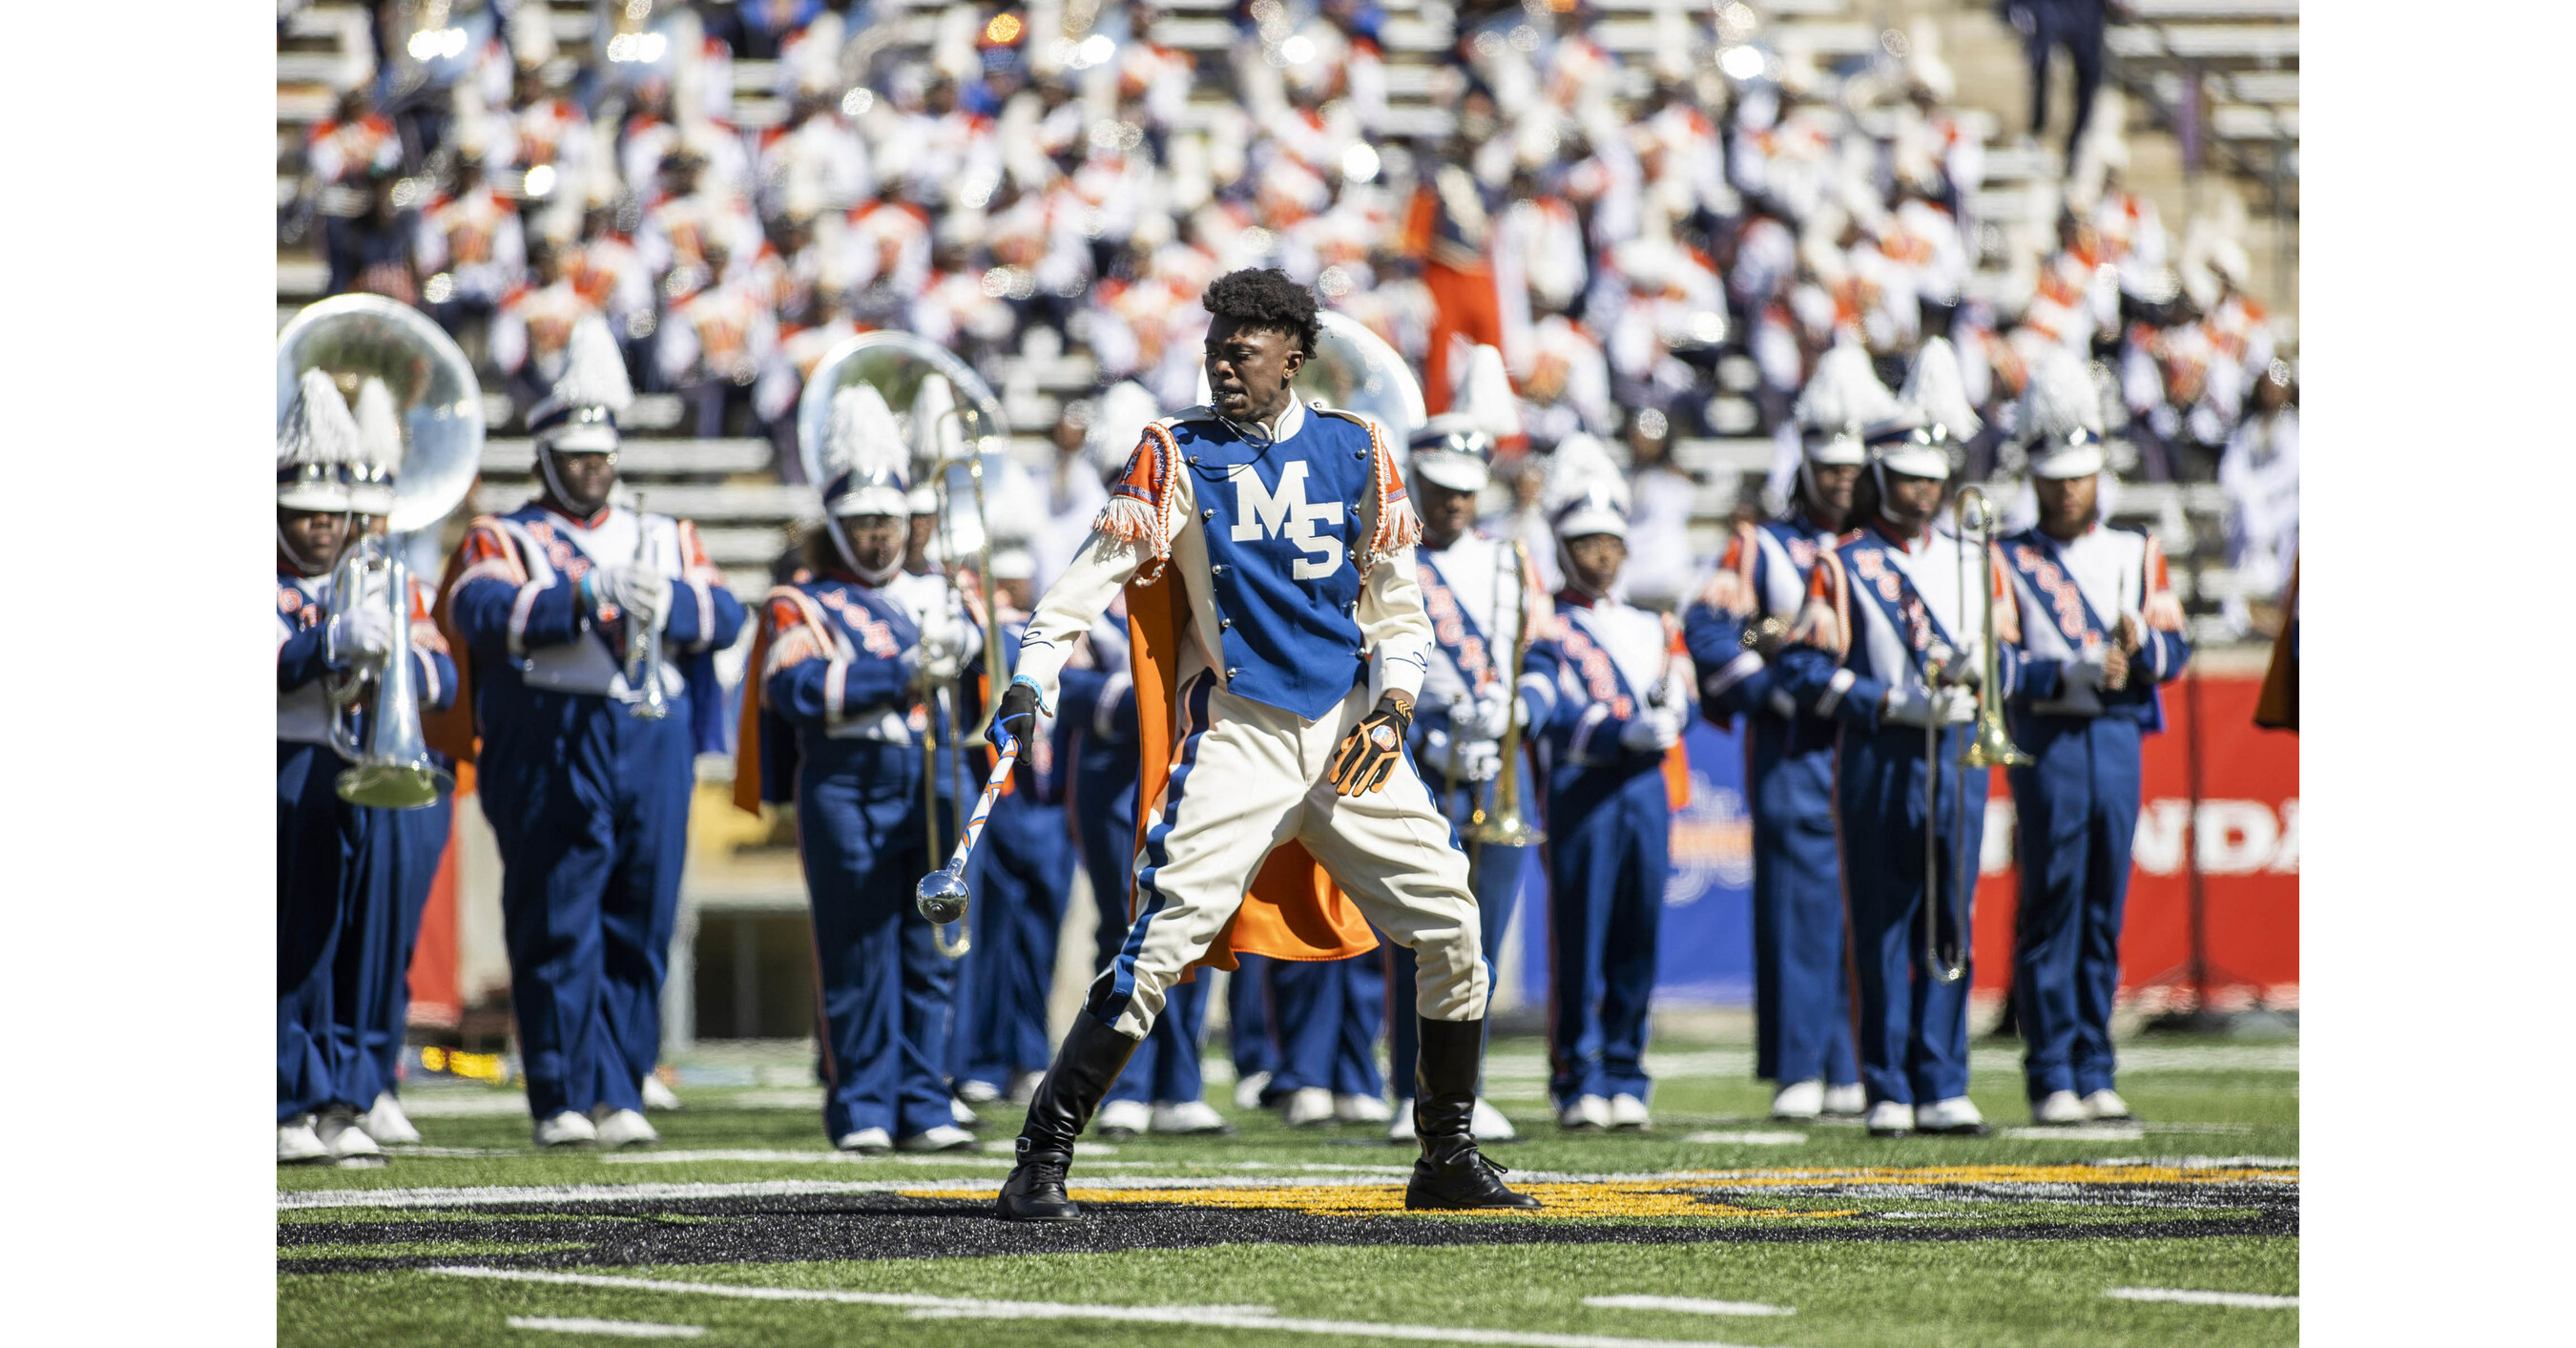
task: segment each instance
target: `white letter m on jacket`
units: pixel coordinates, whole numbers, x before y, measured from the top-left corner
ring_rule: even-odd
[[[1253,465],[1236,466],[1232,477],[1238,491],[1237,517],[1230,534],[1234,542],[1258,541],[1266,537],[1285,537],[1308,555],[1293,561],[1292,578],[1311,581],[1332,575],[1342,563],[1342,550],[1337,539],[1316,533],[1316,526],[1339,517],[1344,506],[1338,500],[1309,505],[1305,497],[1309,465],[1301,459],[1284,464],[1276,493],[1265,490]]]

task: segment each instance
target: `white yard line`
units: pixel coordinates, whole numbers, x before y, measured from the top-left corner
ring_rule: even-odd
[[[2161,1302],[2245,1308],[2296,1309],[2299,1305],[2299,1297],[2217,1291],[2121,1287],[2106,1289],[2104,1296],[2116,1299],[2146,1302]]]
[[[2102,1167],[2131,1166],[2167,1166],[2184,1169],[2286,1168],[2298,1167],[2302,1163],[2296,1156],[2264,1156],[2242,1155],[2221,1157],[2197,1155],[2181,1156],[2133,1156],[2103,1159],[2082,1163]]]
[[[1794,1308],[1766,1303],[1733,1301],[1650,1295],[1587,1296],[1582,1303],[1589,1307],[1613,1309],[1661,1310],[1696,1314],[1746,1316],[1784,1316],[1794,1314]]]
[[[510,1316],[505,1323],[514,1329],[633,1338],[701,1338],[709,1331],[700,1326],[579,1318]]]
[[[1805,1133],[1782,1131],[1703,1131],[1684,1135],[1679,1140],[1685,1143],[1702,1144],[1779,1145],[1802,1144],[1809,1140]]]
[[[2103,1142],[2112,1141],[2139,1141],[2144,1139],[2144,1130],[2135,1124],[2093,1124],[2089,1125],[2049,1125],[2009,1126],[2000,1130],[2001,1137],[2016,1140]]]
[[[1735,1348],[1719,1343],[1410,1324],[1283,1318],[1263,1307],[1209,1306],[1118,1306],[1028,1301],[1006,1301],[907,1294],[685,1282],[516,1269],[452,1266],[429,1270],[444,1275],[631,1291],[650,1291],[768,1301],[803,1301],[901,1308],[935,1318],[1085,1320],[1235,1329],[1401,1341],[1511,1345],[1515,1348]]]

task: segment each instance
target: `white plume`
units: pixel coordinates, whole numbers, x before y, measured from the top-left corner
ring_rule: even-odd
[[[1586,433],[1576,433],[1559,442],[1552,454],[1542,498],[1545,509],[1552,517],[1574,503],[1593,497],[1601,498],[1624,515],[1630,504],[1629,485],[1624,474],[1601,441]]]
[[[311,464],[345,465],[363,462],[360,427],[329,375],[317,368],[305,371],[277,439],[277,466],[281,468]]]
[[[622,354],[604,318],[593,314],[577,321],[568,340],[564,372],[554,385],[549,401],[557,405],[574,407],[601,406],[622,422],[634,395]]]
[[[1794,409],[1797,421],[1806,429],[1824,431],[1857,430],[1895,417],[1902,409],[1897,399],[1878,381],[1865,352],[1856,344],[1844,343],[1831,348],[1819,359]]]
[[[359,431],[360,462],[393,473],[400,471],[406,453],[399,417],[389,390],[382,380],[370,376],[360,387],[354,411],[355,421]]]
[[[963,419],[949,414],[958,406],[955,390],[945,377],[934,374],[925,377],[914,398],[911,410],[914,454],[919,462],[930,464],[962,459],[966,453]]]
[[[1957,349],[1945,338],[1934,337],[1925,341],[1908,375],[1901,397],[1905,404],[1920,412],[1927,422],[1945,427],[1951,440],[1963,442],[1974,436],[1982,425],[1967,396]]]
[[[2066,347],[2054,347],[2047,351],[2034,369],[2023,398],[2017,428],[2021,439],[2061,440],[2079,430],[2100,437],[2104,432],[2104,414],[2099,390],[2086,359]]]
[[[1153,395],[1141,384],[1129,379],[1114,386],[1100,397],[1087,436],[1086,452],[1095,469],[1104,475],[1120,471],[1142,438],[1147,424],[1155,420],[1160,408]]]
[[[900,481],[909,453],[893,415],[881,394],[872,386],[863,383],[842,387],[833,396],[829,426],[820,457],[825,486],[846,471],[863,480],[883,474]]]

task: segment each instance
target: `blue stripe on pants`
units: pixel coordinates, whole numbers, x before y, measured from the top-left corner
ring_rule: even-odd
[[[2016,930],[2013,996],[2025,1048],[2026,1087],[2033,1101],[2060,1089],[2083,1095],[2113,1088],[2116,1065],[2108,1025],[2119,982],[2119,946],[2140,798],[2140,726],[2122,717],[2076,718],[2023,715],[2013,719],[2012,737],[2037,763],[2007,773],[2016,805],[2020,884]]]
[[[1168,863],[1167,841],[1178,824],[1189,776],[1196,761],[1198,745],[1210,726],[1209,701],[1216,682],[1213,673],[1202,673],[1189,689],[1185,698],[1185,733],[1165,787],[1160,821],[1145,832],[1145,866],[1138,872],[1137,887],[1145,901],[1111,970],[1109,989],[1093,1013],[1106,1024],[1126,1013],[1134,991],[1134,970],[1153,920],[1165,905],[1165,895],[1154,885],[1157,872]]]
[[[1850,938],[1849,961],[1856,992],[1855,1044],[1870,1101],[1929,1103],[1966,1094],[1968,1079],[1966,1011],[1973,970],[1954,983],[1940,983],[1922,961],[1924,892],[1923,733],[1919,728],[1895,727],[1874,734],[1847,728],[1839,740],[1836,784],[1837,820]],[[1989,774],[1983,770],[1961,771],[1953,762],[1966,744],[1965,727],[1950,727],[1943,733],[1935,761],[1940,777],[1944,924],[1965,902],[1971,915]],[[1963,832],[1954,828],[1962,789],[1966,791]]]

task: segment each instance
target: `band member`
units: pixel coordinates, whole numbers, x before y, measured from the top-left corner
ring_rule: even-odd
[[[1589,436],[1575,436],[1557,446],[1546,493],[1565,581],[1544,639],[1533,646],[1519,686],[1545,743],[1547,856],[1550,880],[1550,1091],[1562,1128],[1639,1130],[1649,1126],[1651,1082],[1643,1063],[1674,812],[1686,799],[1687,767],[1679,745],[1691,717],[1692,674],[1681,636],[1667,615],[1626,605],[1612,595],[1626,557],[1627,485],[1603,448]]]
[[[1056,761],[1073,764],[1071,789],[1076,839],[1097,907],[1095,972],[1107,971],[1114,963],[1130,926],[1138,771],[1138,709],[1128,663],[1128,636],[1120,604],[1113,604],[1110,614],[1092,627],[1061,674]],[[1169,989],[1163,1013],[1126,1063],[1096,1116],[1101,1136],[1115,1139],[1145,1133],[1227,1135],[1235,1128],[1204,1101],[1199,1055],[1213,977],[1205,972]],[[1247,1034],[1267,1048],[1262,1018],[1236,1009],[1233,1024],[1239,1047]],[[1254,965],[1268,962],[1246,955],[1232,978],[1237,991],[1259,991]],[[1023,1079],[1027,1094],[1034,1093],[1042,1072]],[[1243,1078],[1269,1074],[1266,1059]]]
[[[1371,949],[1370,922],[1420,957],[1416,1130],[1422,1145],[1405,1201],[1413,1208],[1530,1207],[1478,1152],[1470,1130],[1487,986],[1467,868],[1403,749],[1430,642],[1411,553],[1420,533],[1394,451],[1364,418],[1296,401],[1290,383],[1318,341],[1315,296],[1274,269],[1221,276],[1201,298],[1212,316],[1204,361],[1214,403],[1150,425],[1083,550],[1040,602],[995,719],[995,734],[1029,734],[1076,639],[1126,590],[1145,761],[1139,799],[1151,801],[1136,862],[1138,913],[1114,966],[1097,981],[1030,1106],[998,1212],[1010,1220],[1070,1220],[1080,1215],[1063,1190],[1073,1143],[1185,970],[1238,949],[1334,959]]]
[[[1916,414],[1908,413],[1874,430],[1871,461],[1855,492],[1852,534],[1818,559],[1799,624],[1777,658],[1781,681],[1800,710],[1836,721],[1835,804],[1861,1074],[1871,1105],[1865,1121],[1872,1136],[1914,1133],[1984,1135],[1988,1128],[1967,1093],[1968,922],[1979,861],[1988,772],[1956,765],[1972,735],[1984,628],[1974,567],[1986,566],[1993,578],[2003,698],[2018,688],[2016,638],[1996,559],[1932,527],[1950,469],[1949,454]],[[1960,976],[1945,982],[1928,947],[1955,952]],[[1926,773],[1935,783],[1934,816],[1926,816]],[[1938,852],[1927,875],[1926,830]]]
[[[1334,1123],[1387,1124],[1392,1116],[1374,1054],[1387,1016],[1387,968],[1385,958],[1375,950],[1341,959],[1320,961],[1274,961],[1269,971],[1270,999],[1279,1059],[1265,1093],[1278,1104],[1285,1124],[1300,1128]]]
[[[658,1137],[641,1112],[643,1079],[653,1069],[661,1038],[660,997],[682,874],[696,754],[724,751],[723,702],[712,656],[736,638],[745,617],[687,521],[612,505],[621,412],[632,394],[618,348],[603,321],[591,317],[574,329],[564,376],[529,416],[542,492],[515,512],[474,520],[450,566],[441,609],[451,640],[471,654],[462,676],[480,746],[448,726],[437,739],[448,753],[478,762],[478,793],[504,863],[502,901],[513,1005],[538,1145],[651,1143]]]
[[[957,733],[952,688],[978,644],[978,630],[955,608],[945,577],[905,573],[907,445],[881,395],[864,384],[837,392],[825,451],[824,524],[809,541],[810,579],[769,592],[746,687],[735,803],[756,814],[760,800],[794,802],[820,974],[825,1132],[841,1151],[958,1151],[974,1141],[955,1121],[944,1060],[955,966],[913,904],[914,884],[934,867],[933,846],[957,829],[949,754],[925,751],[924,735],[947,747]]]
[[[1414,761],[1436,782],[1441,812],[1459,829],[1466,828],[1479,808],[1496,808],[1497,784],[1503,770],[1499,742],[1518,707],[1514,653],[1522,623],[1539,621],[1544,602],[1534,571],[1516,561],[1513,547],[1474,527],[1477,496],[1486,487],[1495,439],[1464,413],[1435,417],[1411,438],[1410,485],[1424,531],[1416,555],[1418,580],[1433,627],[1433,647],[1411,740]],[[1483,958],[1494,969],[1519,899],[1528,848],[1469,842],[1471,884],[1480,908]],[[1412,1136],[1409,1084],[1417,1048],[1412,1020],[1396,1016],[1391,1027],[1390,1075],[1401,1097],[1389,1133],[1399,1141]],[[1474,1133],[1487,1141],[1511,1139],[1516,1131],[1505,1116],[1480,1096],[1475,1106]],[[1414,987],[1416,965],[1411,950],[1399,945],[1390,947],[1391,987],[1402,997]],[[1516,762],[1509,769],[1523,779],[1527,771]]]
[[[392,850],[383,843],[391,811],[356,806],[338,797],[338,778],[352,765],[333,748],[328,680],[357,666],[384,660],[395,644],[393,604],[333,594],[332,573],[352,535],[351,478],[366,458],[357,423],[327,373],[306,371],[278,439],[277,658],[278,706],[278,1161],[368,1162],[383,1153],[359,1122],[375,1098],[375,1068],[360,1034],[362,1014],[341,1011],[340,1000],[355,999],[353,971],[394,937]],[[425,705],[434,690],[453,684],[452,669],[434,647],[413,654]]]
[[[2016,807],[2019,874],[2013,993],[2026,1049],[2026,1085],[2035,1124],[2131,1117],[2117,1091],[2109,1020],[2119,980],[2119,942],[2140,800],[2140,737],[2163,729],[2158,686],[2180,675],[2190,654],[2158,540],[2143,531],[2105,525],[2098,490],[2106,468],[2100,398],[2080,357],[2057,351],[2035,371],[2020,420],[2039,517],[2036,526],[2001,541],[2028,653],[2010,723],[2012,741],[2036,760],[2007,773]]]
[[[1773,520],[1738,525],[1715,572],[1700,586],[1684,617],[1685,639],[1699,674],[1703,710],[1722,728],[1739,715],[1745,720],[1746,778],[1753,833],[1752,889],[1757,1077],[1777,1084],[1771,1115],[1787,1121],[1860,1114],[1866,1105],[1852,1048],[1850,1006],[1844,975],[1843,899],[1833,827],[1833,722],[1797,710],[1776,664],[1781,642],[1803,605],[1816,560],[1846,527],[1853,492],[1867,457],[1861,431],[1896,412],[1895,398],[1879,385],[1860,347],[1835,347],[1820,359],[1795,409],[1805,442],[1788,510]]]

